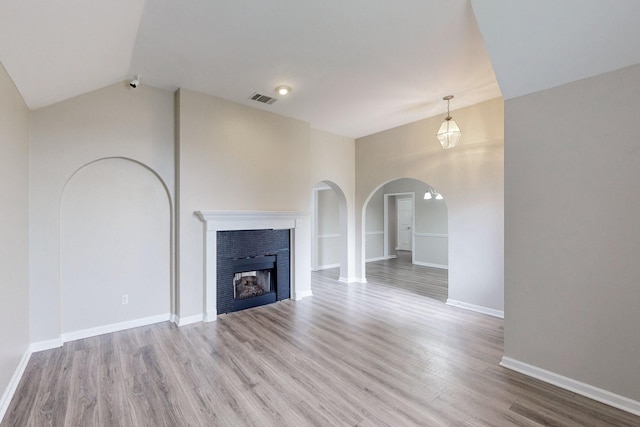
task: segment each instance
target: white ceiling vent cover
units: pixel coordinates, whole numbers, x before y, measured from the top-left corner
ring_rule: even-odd
[[[261,93],[254,93],[249,99],[262,103],[269,105],[270,105],[277,101],[277,99],[275,98],[260,94]]]

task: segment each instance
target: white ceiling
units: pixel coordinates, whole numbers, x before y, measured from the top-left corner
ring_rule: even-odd
[[[129,72],[130,61],[143,7],[145,0],[0,0],[0,61],[8,72],[29,108],[35,109],[97,89],[123,79]]]
[[[0,60],[32,110],[142,74],[143,84],[170,90],[182,87],[307,121],[312,127],[347,136],[358,137],[442,113],[447,109],[442,97],[453,93],[452,110],[502,95],[494,74],[494,66],[504,94],[509,98],[639,62],[638,30],[632,25],[640,14],[640,0],[546,0],[524,1],[484,0],[332,0],[314,1],[288,0],[55,0],[0,0]],[[278,98],[273,89],[279,84],[290,84],[294,91],[269,107],[247,100],[255,91]],[[485,49],[486,42],[493,66]]]
[[[532,1],[472,0],[473,8],[504,97],[509,99],[640,63],[640,0],[538,0]]]

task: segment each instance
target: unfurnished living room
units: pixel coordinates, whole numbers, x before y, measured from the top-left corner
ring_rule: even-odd
[[[640,2],[633,0],[354,0],[344,1],[0,0],[0,344],[0,426],[512,426],[640,426],[640,199],[636,196],[640,173]]]

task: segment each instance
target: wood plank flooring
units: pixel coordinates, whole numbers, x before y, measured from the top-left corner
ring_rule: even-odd
[[[336,269],[312,274],[314,296],[297,302],[287,301],[221,316],[216,322],[178,327],[168,322],[66,343],[64,347],[33,354],[1,426],[425,426],[640,426],[640,418],[497,366],[503,350],[502,320],[449,306],[406,289],[375,283],[346,285],[337,281]]]
[[[379,285],[405,289],[418,294],[444,302],[446,302],[448,295],[448,270],[439,268],[427,267],[412,264],[412,253],[407,251],[396,251],[397,258],[388,260],[367,263],[366,268],[366,275],[368,283],[374,283]]]

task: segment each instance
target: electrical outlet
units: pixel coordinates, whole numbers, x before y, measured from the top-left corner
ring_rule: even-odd
[[[128,304],[128,295],[122,295],[122,304],[124,305]]]

